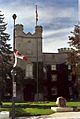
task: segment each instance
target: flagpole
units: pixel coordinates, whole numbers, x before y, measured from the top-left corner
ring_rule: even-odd
[[[38,69],[39,71],[38,67],[39,69],[38,64],[38,38],[36,33],[36,49],[37,57],[36,55],[37,59],[37,102],[39,99],[39,84],[38,84],[39,82],[38,79],[39,81],[38,76],[38,72],[39,74]],[[36,6],[36,29],[37,27],[38,17],[37,8],[37,4]]]
[[[80,0],[78,0],[78,24],[80,27]]]
[[[37,4],[36,6],[36,25],[37,27],[38,17],[37,8]]]

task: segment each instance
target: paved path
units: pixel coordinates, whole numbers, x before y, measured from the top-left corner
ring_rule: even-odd
[[[62,111],[61,113],[57,113],[50,115],[46,116],[42,116],[30,117],[21,117],[15,119],[80,119],[80,112],[65,112],[63,113]]]

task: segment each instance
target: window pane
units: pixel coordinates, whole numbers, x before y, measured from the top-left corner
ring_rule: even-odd
[[[31,64],[27,64],[26,67],[26,77],[33,77],[33,65]]]
[[[54,86],[51,90],[51,94],[53,95],[57,95],[57,88],[55,87]]]
[[[72,79],[72,75],[70,75],[72,74],[68,75],[68,80],[71,81]]]
[[[68,70],[71,70],[71,65],[68,65]]]
[[[56,81],[57,79],[57,75],[56,74],[52,74],[52,81]]]
[[[56,65],[51,65],[51,70],[56,70]]]

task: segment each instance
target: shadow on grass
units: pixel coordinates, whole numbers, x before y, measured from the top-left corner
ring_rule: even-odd
[[[31,114],[22,108],[19,108],[15,109],[15,116],[17,117],[30,116],[31,116]],[[12,108],[10,112],[10,118],[12,114]]]
[[[18,106],[15,107],[15,113],[16,117],[17,117],[21,116],[19,117],[27,116],[37,116],[46,115],[54,113],[53,112],[48,105],[46,108],[43,104],[43,106],[33,105],[27,105],[24,107],[25,106],[22,107],[18,105]],[[11,105],[8,109],[7,107],[5,108],[0,108],[0,111],[9,111],[10,113],[10,117],[12,114],[12,108]],[[26,108],[26,106],[27,106],[27,107]]]
[[[15,108],[34,108],[45,109],[49,109],[53,106],[57,106],[55,105],[49,105],[41,104],[43,105],[35,104],[15,104]],[[5,108],[12,108],[12,105],[3,105],[0,107]]]

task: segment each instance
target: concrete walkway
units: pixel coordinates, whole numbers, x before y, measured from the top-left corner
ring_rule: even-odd
[[[80,119],[80,112],[59,112],[61,113],[57,113],[50,115],[45,116],[41,116],[27,117],[19,117],[15,119]]]

